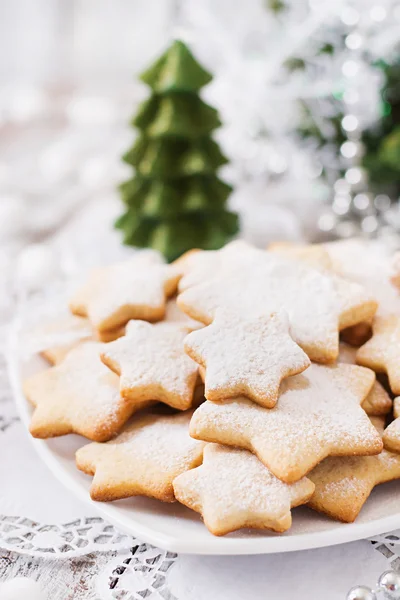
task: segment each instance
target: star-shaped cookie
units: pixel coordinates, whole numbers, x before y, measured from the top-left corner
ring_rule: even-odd
[[[178,304],[189,316],[206,324],[211,323],[218,308],[233,310],[246,317],[264,315],[283,310],[287,312],[289,317],[291,334],[295,342],[299,344],[312,360],[319,362],[333,362],[338,356],[338,330],[371,318],[376,311],[376,303],[357,283],[349,282],[337,276],[313,268],[301,261],[279,256],[276,252],[252,250],[244,254],[238,262],[235,256],[230,257],[229,268],[225,265],[217,278],[205,281],[182,292],[178,297]]]
[[[234,449],[216,444],[207,444],[204,450],[203,464],[178,476],[173,483],[176,499],[194,511],[201,513],[206,527],[215,535],[223,535],[242,528],[267,529],[282,533],[291,527],[291,508],[305,503],[312,496],[314,486],[306,477],[293,484],[286,484],[278,479],[252,454],[245,450]]]
[[[164,321],[170,323],[178,323],[186,327],[190,331],[202,328],[204,325],[201,323],[192,319],[181,310],[178,306],[176,302],[176,298],[174,297],[169,299],[166,305],[166,310],[164,318]]]
[[[63,360],[70,350],[84,341],[93,339],[93,331],[89,321],[81,316],[68,315],[55,318],[36,326],[27,332],[27,338],[28,346],[34,352],[39,351],[42,356],[52,365],[58,364]]]
[[[394,398],[393,407],[393,413],[394,419],[389,425],[386,429],[383,435],[383,440],[385,448],[393,452],[400,453],[400,397]]]
[[[125,336],[105,346],[101,354],[101,359],[109,368],[120,376],[120,390],[122,397],[133,403],[149,400],[157,400],[179,410],[185,410],[191,407],[198,374],[198,365],[186,355],[183,344],[189,329],[178,324],[161,322],[156,324],[150,324],[144,321],[130,321],[127,326]]]
[[[196,439],[244,448],[251,451],[280,479],[288,483],[296,481],[305,475],[319,462],[328,456],[359,455],[371,455],[379,453],[383,447],[381,438],[360,405],[370,391],[375,379],[374,373],[367,369],[351,365],[341,364],[329,367],[313,364],[303,373],[285,380],[281,384],[281,393],[277,405],[270,409],[264,408],[243,397],[233,399],[220,404],[207,401],[196,410],[190,423],[190,434]]]
[[[283,313],[247,318],[229,310],[217,309],[212,324],[200,330],[190,333],[185,340],[185,349],[189,356],[205,368],[205,396],[210,401],[222,401],[242,395],[246,396],[262,406],[271,408],[276,404],[282,379],[303,372],[310,364],[310,360],[290,336],[287,316]]]
[[[390,315],[386,317],[376,316],[373,322],[373,337],[357,351],[356,359],[358,364],[368,367],[378,372],[384,372],[388,375],[390,387],[394,394],[400,394],[400,316],[394,315]]]
[[[70,310],[76,315],[88,317],[92,323],[94,328],[101,332],[113,330],[124,325],[131,319],[141,319],[149,321],[157,321],[164,318],[166,299],[175,292],[180,275],[178,269],[172,265],[162,264],[153,253],[140,252],[125,262],[92,271],[88,281],[76,294],[70,303]]]
[[[376,380],[370,392],[362,404],[362,407],[368,415],[375,416],[386,415],[392,410],[392,401],[389,395],[381,384]],[[352,347],[342,342],[340,344],[339,359],[339,363],[356,364],[356,357],[357,349]]]
[[[39,438],[48,438],[73,433],[77,433],[95,441],[105,441],[114,436],[133,413],[149,403],[133,404],[120,397],[117,376],[109,371],[100,360],[100,352],[104,345],[94,342],[86,342],[73,349],[59,365],[35,374],[24,382],[24,391],[28,399],[35,406],[29,430],[33,436]]]
[[[335,272],[345,278],[361,284],[378,303],[377,316],[387,316],[391,314],[400,314],[400,297],[399,290],[393,282],[393,264],[394,258],[392,248],[381,240],[367,240],[359,238],[347,239],[324,244],[323,247],[328,253],[332,262],[332,267]]]
[[[92,499],[99,501],[108,501],[140,495],[152,497],[167,502],[175,501],[172,483],[175,478],[186,470],[196,467],[201,463],[204,444],[189,437],[188,426],[192,411],[172,415],[146,414],[138,416],[114,439],[105,444],[93,443],[80,448],[76,454],[76,462],[79,469],[94,477],[90,492]]]
[[[125,326],[117,328],[112,330],[100,332],[93,330],[89,319],[71,314],[63,318],[50,321],[35,329],[34,333],[41,345],[41,354],[50,364],[55,365],[60,363],[71,350],[82,343],[90,340],[94,341],[109,342],[117,339],[125,334]]]
[[[332,268],[332,262],[328,253],[321,244],[298,244],[287,242],[274,242],[268,246],[268,250],[292,258],[303,261],[318,269],[329,270]]]
[[[315,491],[308,504],[313,509],[326,514],[335,519],[346,522],[353,522],[358,515],[367,499],[375,486],[396,479],[400,479],[400,456],[384,450],[376,456],[338,457],[327,458],[314,468],[308,476],[315,485]],[[383,430],[383,418],[374,417],[372,421],[382,433]]]
[[[187,289],[203,282],[217,277],[220,272],[231,268],[234,264],[236,269],[241,262],[261,252],[249,244],[241,240],[236,240],[227,244],[219,250],[191,250],[184,254],[174,263],[179,269],[182,275],[178,285],[178,290],[181,292]]]

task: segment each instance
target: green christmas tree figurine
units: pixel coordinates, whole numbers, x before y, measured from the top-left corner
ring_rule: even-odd
[[[217,177],[217,169],[227,161],[210,133],[221,124],[216,110],[202,101],[198,94],[199,90],[212,79],[211,75],[200,66],[184,43],[176,40],[169,49],[147,70],[141,75],[141,79],[151,87],[152,95],[140,107],[132,123],[139,131],[135,144],[124,156],[123,160],[135,168],[134,177],[119,187],[127,210],[117,221],[116,226],[124,231],[124,242],[131,245],[154,248],[162,252],[170,262],[191,248],[217,249],[238,231],[238,216],[226,209],[226,202],[232,188]]]

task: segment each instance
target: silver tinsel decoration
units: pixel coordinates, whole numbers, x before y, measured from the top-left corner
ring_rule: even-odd
[[[321,231],[342,238],[347,238],[355,235],[376,236],[386,236],[399,230],[399,221],[398,210],[391,209],[391,200],[387,195],[381,194],[374,197],[368,190],[367,174],[362,166],[362,160],[365,149],[362,140],[362,132],[366,124],[366,99],[370,92],[367,72],[363,53],[367,46],[367,35],[372,31],[382,31],[383,23],[388,19],[396,16],[395,6],[382,0],[380,4],[374,4],[368,11],[355,2],[349,2],[340,15],[342,23],[346,30],[345,44],[346,50],[343,56],[341,70],[343,78],[343,117],[341,123],[342,131],[346,138],[340,148],[340,165],[345,168],[344,177],[335,181],[333,188],[333,198],[330,210],[320,216],[318,226]]]

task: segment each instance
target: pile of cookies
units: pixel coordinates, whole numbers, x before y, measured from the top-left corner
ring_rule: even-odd
[[[291,526],[291,508],[304,504],[337,520],[352,522],[357,516],[375,485],[400,478],[400,396],[400,366],[400,259],[377,243],[355,240],[312,246],[275,244],[264,252],[238,240],[217,251],[191,251],[169,266],[154,252],[138,252],[123,263],[95,270],[69,303],[70,317],[42,325],[42,335],[65,335],[66,342],[47,347],[42,354],[53,365],[24,381],[25,395],[34,407],[30,428],[33,437],[44,438],[75,433],[92,440],[76,452],[77,467],[92,477],[91,498],[101,502],[141,495],[167,502],[178,501],[202,515],[206,527],[217,536],[243,528],[257,528],[283,532]]]

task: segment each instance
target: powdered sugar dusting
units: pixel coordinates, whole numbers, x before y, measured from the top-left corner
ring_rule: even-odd
[[[100,354],[103,344],[88,342],[71,352],[59,367],[58,378],[59,385],[68,394],[71,403],[69,410],[78,422],[80,417],[94,416],[96,412],[96,419],[112,421],[117,418],[118,407],[121,402],[118,387],[118,379],[101,363]]]
[[[176,298],[172,298],[167,302],[165,315],[164,320],[169,323],[178,323],[183,325],[187,327],[189,331],[202,328],[203,324],[201,322],[193,320],[181,310],[178,306],[176,302]]]
[[[364,365],[379,371],[387,372],[391,389],[396,394],[400,394],[400,316],[393,315],[389,315],[384,317],[379,316],[374,319],[373,326],[373,337],[357,351],[357,362]]]
[[[87,319],[73,315],[65,315],[67,316],[52,319],[34,327],[30,330],[26,332],[24,340],[24,348],[25,352],[30,353],[42,352],[51,348],[52,350],[63,349],[66,347],[71,347],[79,341],[90,339],[93,335],[93,331],[89,321]]]
[[[289,515],[291,507],[306,501],[313,491],[313,486],[306,478],[290,485],[279,480],[252,454],[244,450],[232,449],[216,444],[208,444],[204,451],[203,465],[182,475],[173,482],[177,498],[187,504],[187,498],[194,495],[198,497],[206,524],[218,524],[222,529],[225,525],[229,531],[258,522],[260,526],[281,528],[280,521]]]
[[[390,396],[379,382],[376,380],[369,394],[362,404],[363,409],[370,415],[384,415],[390,412],[392,406],[392,402]],[[338,363],[356,364],[357,349],[342,342],[340,343]]]
[[[207,280],[215,278],[221,273],[230,268],[242,260],[246,257],[256,256],[261,252],[240,239],[226,244],[222,249],[215,251],[200,251],[191,252],[180,261],[178,261],[178,265],[183,275],[179,283],[178,288],[180,292],[199,284]]]
[[[252,318],[246,318],[235,312],[225,309],[217,309],[213,323],[202,330],[189,334],[185,340],[185,349],[192,358],[206,367],[205,388],[205,397],[211,400],[223,400],[244,394],[261,405],[270,407],[275,405],[278,396],[279,384],[283,378],[304,371],[310,364],[308,357],[292,339],[289,334],[289,326],[287,317],[284,313]]]
[[[231,444],[252,449],[274,474],[287,480],[301,477],[327,455],[373,454],[381,450],[380,438],[360,405],[373,384],[374,376],[370,371],[351,365],[339,365],[327,367],[312,364],[305,372],[283,381],[281,385],[281,394],[277,405],[271,409],[265,409],[244,398],[233,399],[223,404],[205,403],[195,412],[191,424],[191,432],[195,437],[208,441]]]
[[[42,415],[48,415],[49,424],[54,423],[56,427],[58,422],[69,422],[75,432],[91,437],[90,432],[100,427],[113,433],[133,411],[127,409],[126,402],[121,399],[118,388],[118,378],[103,365],[100,359],[100,354],[103,344],[92,342],[86,342],[71,351],[60,365],[39,373],[26,382],[25,386],[29,399],[39,408]]]
[[[315,485],[315,492],[310,502],[310,506],[327,513],[334,517],[346,520],[354,520],[373,488],[377,485],[391,480],[400,478],[400,455],[384,450],[378,455],[374,456],[344,457],[331,457],[324,460],[308,475]]]
[[[357,349],[350,345],[343,342],[341,342],[339,346],[339,353],[338,362],[348,364],[356,364],[356,357]]]
[[[169,415],[157,414],[145,412],[133,419],[118,437],[105,444],[90,444],[78,450],[76,457],[78,467],[85,472],[95,475],[91,491],[92,498],[105,501],[139,495],[154,497],[160,500],[170,502],[174,501],[172,482],[176,476],[191,468],[198,466],[201,462],[204,443],[191,439],[188,433],[188,425],[192,412]]]
[[[111,362],[119,365],[121,374],[120,381],[121,390],[125,390],[133,399],[136,392],[140,391],[141,397],[148,391],[150,396],[145,399],[159,400],[179,409],[185,409],[191,407],[198,370],[197,364],[184,353],[183,340],[189,331],[179,324],[163,322],[153,325],[143,321],[130,321],[127,326],[126,335],[122,338],[105,346],[102,356],[107,365]]]
[[[377,314],[381,316],[392,314],[400,315],[400,294],[398,288],[393,283],[393,252],[383,241],[373,240],[352,239],[344,241],[334,242],[324,245],[333,263],[333,267],[337,273],[362,285],[379,303]]]
[[[179,270],[173,266],[161,264],[157,261],[152,253],[139,253],[131,259],[119,264],[95,270],[91,275],[87,284],[76,295],[71,304],[72,312],[80,312],[74,307],[83,305],[85,312],[96,328],[101,329],[110,329],[123,325],[131,318],[142,318],[147,316],[156,320],[162,318],[165,305],[165,296],[174,293],[179,276]]]
[[[321,272],[295,260],[286,259],[274,253],[254,251],[243,256],[238,265],[232,257],[230,269],[225,268],[218,278],[189,288],[178,297],[178,305],[192,317],[209,324],[213,319],[218,308],[234,310],[245,316],[267,315],[283,309],[288,313],[292,337],[307,353],[313,360],[333,360],[337,355],[339,321],[343,311],[350,315],[352,306],[358,312],[363,300],[367,307],[367,312],[360,312],[360,321],[368,314],[372,315],[375,309],[373,305],[369,306],[370,299],[357,284],[350,283]],[[353,314],[353,325],[358,318]]]
[[[189,467],[188,462],[192,462],[194,455],[200,458],[205,444],[190,437],[188,427],[193,411],[188,411],[172,415],[146,414],[134,419],[117,438],[107,443],[106,451],[112,458],[112,451],[122,451],[128,461],[131,457],[139,464],[142,460],[162,465],[163,469],[181,472]]]
[[[398,396],[394,401],[393,413],[394,419],[385,430],[383,438],[385,446],[390,450],[400,453],[400,399]]]

